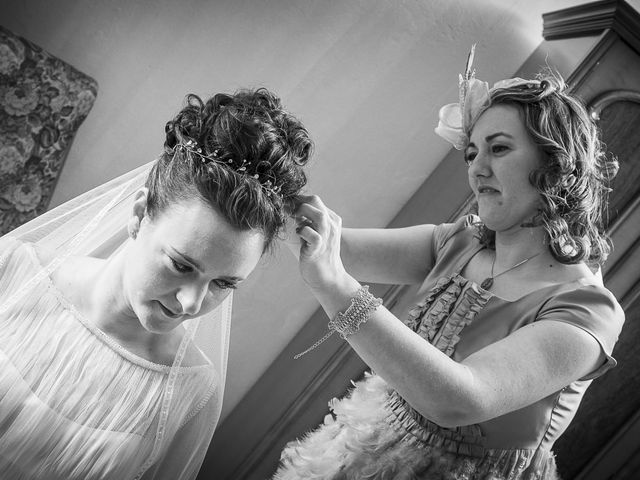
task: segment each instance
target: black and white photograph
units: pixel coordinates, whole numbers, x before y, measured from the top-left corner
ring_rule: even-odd
[[[640,146],[640,0],[4,0],[0,5],[0,480],[638,480],[640,469]]]

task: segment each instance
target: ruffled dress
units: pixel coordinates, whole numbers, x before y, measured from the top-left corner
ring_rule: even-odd
[[[0,314],[0,477],[4,480],[119,480],[134,479],[148,459],[154,444],[163,394],[171,367],[151,362],[131,353],[83,318],[47,276],[15,307]],[[142,478],[169,480],[195,478],[211,438],[202,438],[203,425],[216,420],[220,404],[217,374],[209,363],[191,367],[179,367],[168,421],[165,427],[165,438],[169,439],[157,460]],[[0,305],[41,267],[32,245],[15,242],[0,269]]]
[[[285,446],[274,480],[313,479],[380,479],[533,480],[558,478],[551,446],[571,421],[586,389],[593,379],[615,365],[611,352],[624,321],[624,313],[611,293],[600,285],[592,285],[583,281],[541,289],[513,302],[502,299],[460,275],[465,265],[480,249],[472,224],[477,219],[469,215],[455,223],[437,226],[432,247],[436,261],[421,290],[422,299],[410,312],[405,324],[453,359],[460,361],[476,351],[507,336],[516,329],[535,321],[555,320],[570,323],[590,332],[600,344],[606,356],[606,362],[595,371],[536,403],[483,423],[452,428],[444,428],[430,421],[415,410],[378,375],[367,373],[344,398],[329,402],[331,412],[319,428]]]

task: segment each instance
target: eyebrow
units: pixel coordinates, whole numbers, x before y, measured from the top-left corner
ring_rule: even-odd
[[[171,248],[174,252],[196,268],[199,272],[203,273],[203,270],[199,264],[193,259],[187,255],[179,251],[173,247]],[[239,277],[223,275],[217,278],[225,280],[236,282],[241,281],[245,279]]]
[[[504,136],[510,138],[514,138],[513,136],[507,133],[501,131],[485,137],[485,141],[488,142],[499,136]]]
[[[515,138],[511,135],[507,133],[500,131],[485,137],[485,142],[489,142],[497,137],[502,136],[503,136],[507,137],[511,139]],[[472,142],[470,142],[467,148],[470,146],[476,147],[476,145]]]

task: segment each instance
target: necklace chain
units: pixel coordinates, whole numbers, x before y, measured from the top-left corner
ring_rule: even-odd
[[[494,283],[494,279],[501,275],[502,275],[522,265],[532,259],[541,254],[541,252],[539,252],[521,261],[509,268],[495,275],[494,276],[494,271],[495,263],[497,255],[494,255],[494,258],[492,262],[491,273],[490,277],[488,277],[481,283],[481,287],[486,290],[490,289]]]

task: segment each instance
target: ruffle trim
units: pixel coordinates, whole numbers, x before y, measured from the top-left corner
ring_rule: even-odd
[[[480,429],[477,425],[473,425],[450,428],[443,428],[428,420],[414,409],[396,392],[392,390],[384,406],[388,412],[387,419],[388,423],[398,428],[404,433],[408,433],[420,442],[443,449],[450,452],[477,457],[484,457],[486,450],[482,446],[482,434]]]
[[[326,416],[324,424],[301,440],[288,444],[282,454],[280,467],[276,473],[275,480],[314,479],[341,479],[450,480],[555,480],[557,475],[553,453],[544,449],[489,449],[484,446],[483,435],[479,425],[444,428],[428,420],[415,410],[381,378],[375,375],[367,375],[364,381],[358,383],[347,397],[330,401],[331,416]],[[405,324],[448,356],[453,354],[463,329],[473,321],[493,295],[457,273],[439,279],[423,300],[410,311]]]
[[[477,425],[464,426],[453,429],[443,428],[424,418],[410,406],[395,391],[390,394],[386,407],[389,413],[387,420],[392,427],[404,435],[404,440],[425,452],[435,449],[452,454],[467,463],[467,476],[451,478],[525,480],[543,480],[559,479],[552,451],[541,449],[487,449],[482,446],[482,433]]]
[[[481,469],[489,468],[499,472],[507,479],[542,479],[555,478],[555,463],[552,452],[544,449],[488,449],[482,446],[482,433],[478,425],[463,426],[452,429],[444,428],[426,419],[411,407],[397,392],[393,391],[389,396],[385,406],[388,412],[387,422],[404,435],[410,434],[409,442],[414,444],[421,448],[437,448],[449,453],[480,459],[476,462],[476,468]]]
[[[474,320],[492,296],[490,292],[483,289],[458,274],[455,274],[440,278],[424,299],[413,308],[409,312],[406,324],[421,336],[448,356],[452,355],[459,340],[461,331]]]

